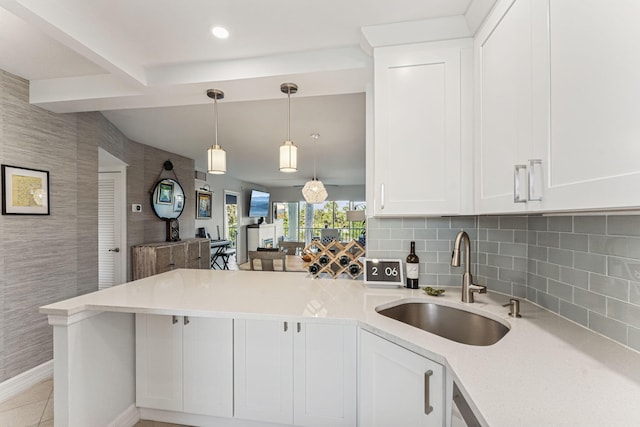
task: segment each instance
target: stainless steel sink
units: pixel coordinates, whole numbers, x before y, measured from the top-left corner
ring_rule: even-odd
[[[445,338],[461,343],[479,346],[487,346],[498,342],[509,330],[506,326],[499,322],[489,318],[473,313],[447,306],[431,303],[411,302],[413,303],[403,303],[386,309],[376,310],[380,314]]]

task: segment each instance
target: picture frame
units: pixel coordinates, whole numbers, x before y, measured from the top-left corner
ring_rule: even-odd
[[[183,210],[184,206],[184,195],[182,194],[175,194],[174,199],[174,212],[180,212]]]
[[[161,204],[166,204],[171,205],[174,203],[173,196],[173,183],[164,181],[159,184],[156,203]]]
[[[212,219],[212,192],[200,190],[196,190],[196,219]]]
[[[50,215],[49,173],[48,171],[1,164],[2,186],[2,215]]]

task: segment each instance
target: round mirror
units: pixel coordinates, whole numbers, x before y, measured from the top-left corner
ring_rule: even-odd
[[[179,217],[183,211],[185,202],[185,197],[183,189],[178,182],[172,179],[166,178],[157,183],[151,196],[151,204],[156,215],[161,219],[175,219]]]

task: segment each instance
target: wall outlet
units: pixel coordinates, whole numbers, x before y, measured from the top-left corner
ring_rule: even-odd
[[[141,204],[132,204],[131,207],[132,212],[142,212],[142,208]]]

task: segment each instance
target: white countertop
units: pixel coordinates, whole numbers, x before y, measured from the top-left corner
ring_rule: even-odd
[[[292,273],[240,271],[177,270],[42,307],[39,311],[49,315],[67,317],[93,311],[130,312],[200,316],[302,319],[309,322],[314,319],[353,323],[443,364],[450,369],[458,386],[482,422],[493,427],[508,426],[640,426],[640,354],[525,301],[521,303],[522,318],[517,319],[507,316],[508,309],[500,306],[510,298],[500,294],[477,295],[475,304],[461,304],[459,288],[449,288],[442,297],[428,297],[422,290],[368,288],[360,281],[324,278],[313,280],[305,273]],[[496,344],[484,347],[460,344],[382,316],[374,308],[401,299],[417,299],[458,306],[497,319],[510,326],[510,332]]]

